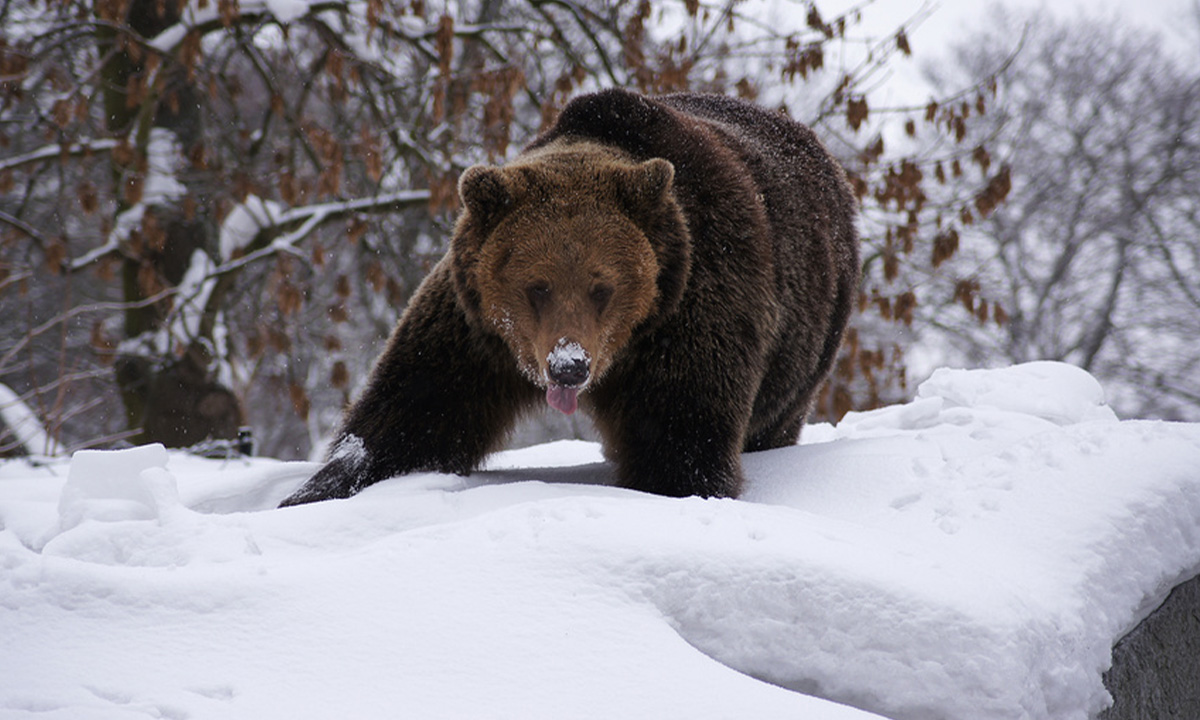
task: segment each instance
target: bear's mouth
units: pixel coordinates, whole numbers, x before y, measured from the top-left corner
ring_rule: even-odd
[[[547,385],[546,396],[546,401],[553,408],[567,415],[573,414],[578,409],[578,393],[580,388],[576,387],[568,387],[552,383]]]

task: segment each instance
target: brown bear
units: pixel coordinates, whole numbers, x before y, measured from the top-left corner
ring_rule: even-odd
[[[468,474],[501,444],[519,416],[543,401],[567,414],[581,406],[592,415],[622,486],[672,496],[737,496],[743,482],[739,453],[795,444],[816,389],[830,370],[859,287],[856,204],[840,166],[807,128],[775,112],[721,96],[681,94],[651,98],[621,90],[609,90],[573,99],[552,126],[505,167],[471,166],[460,178],[461,213],[449,251],[418,289],[358,400],[350,407],[325,467],[283,502],[283,506],[349,496],[377,481],[414,470]]]

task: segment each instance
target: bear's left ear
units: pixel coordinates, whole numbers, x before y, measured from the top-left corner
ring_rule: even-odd
[[[513,190],[505,175],[504,170],[498,167],[483,165],[475,165],[464,171],[459,180],[458,188],[460,197],[464,206],[481,228],[487,228],[497,223],[514,204],[515,199]]]
[[[629,212],[635,216],[644,211],[660,209],[673,189],[674,167],[667,159],[654,158],[622,171],[622,176],[618,179],[622,197]]]

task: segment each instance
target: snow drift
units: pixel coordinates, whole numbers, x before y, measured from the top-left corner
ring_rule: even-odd
[[[348,500],[273,510],[316,466],[259,459],[205,460],[151,446],[118,452],[79,452],[70,460],[0,463],[0,716],[7,718],[798,718],[1086,718],[1108,703],[1101,679],[1113,643],[1160,602],[1172,585],[1200,571],[1200,425],[1116,420],[1092,377],[1067,365],[1037,363],[992,371],[938,371],[910,404],[849,416],[838,426],[808,427],[803,445],[744,456],[749,485],[742,500],[668,499],[606,486],[612,476],[592,443],[562,442],[497,455],[486,471],[467,478],[429,474],[387,480]]]

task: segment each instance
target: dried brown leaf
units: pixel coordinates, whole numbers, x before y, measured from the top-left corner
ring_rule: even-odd
[[[306,391],[303,386],[298,383],[293,382],[289,384],[289,394],[294,411],[302,420],[307,420],[310,409],[310,401]]]
[[[869,109],[865,97],[858,97],[849,99],[847,103],[847,121],[849,125],[856,132],[867,119],[869,114]]]
[[[333,364],[330,375],[330,382],[333,387],[342,390],[348,389],[350,382],[350,374],[344,362],[339,360]]]

